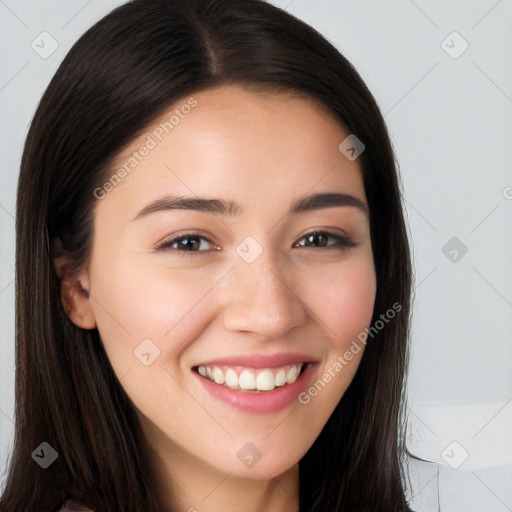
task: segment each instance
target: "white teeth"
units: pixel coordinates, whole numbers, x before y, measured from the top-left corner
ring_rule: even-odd
[[[281,369],[275,376],[275,386],[282,386],[287,383],[287,375],[285,371]]]
[[[261,391],[269,391],[275,389],[275,382],[274,375],[272,371],[266,369],[259,373],[256,378],[256,388]]]
[[[252,390],[256,389],[256,377],[254,373],[250,371],[246,370],[244,370],[241,374],[239,378],[239,386],[241,389],[248,390]]]
[[[213,370],[213,377],[214,381],[218,384],[223,384],[225,379],[224,380],[224,375],[221,369],[217,367],[214,367]]]
[[[239,379],[238,374],[231,368],[226,371],[225,376],[225,383],[230,387],[234,388],[238,387],[239,383]]]
[[[234,368],[223,366],[222,368],[218,366],[198,366],[198,373],[204,377],[215,382],[220,385],[224,385],[228,387],[245,391],[271,391],[278,387],[295,382],[300,375],[304,363],[287,365],[281,368],[272,370],[268,368],[262,369],[243,369],[240,373],[240,367],[238,367],[238,373]]]
[[[287,373],[287,382],[290,383],[294,382],[297,378],[299,375],[300,369],[295,366],[293,366]]]

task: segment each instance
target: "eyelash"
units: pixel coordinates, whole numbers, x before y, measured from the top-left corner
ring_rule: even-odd
[[[211,250],[197,251],[180,250],[172,247],[176,243],[189,238],[195,238],[205,240],[212,245],[212,242],[207,238],[197,233],[191,232],[177,236],[158,245],[155,249],[157,251],[170,251],[178,253],[180,256],[191,257],[192,255],[211,252]],[[333,245],[318,248],[318,249],[337,250],[343,251],[357,246],[358,245],[349,238],[334,232],[327,230],[322,230],[316,231],[314,230],[303,236],[300,240],[303,240],[310,236],[317,235],[327,235],[331,238],[334,238],[337,242]],[[315,249],[314,248],[303,246],[299,246],[304,248]]]

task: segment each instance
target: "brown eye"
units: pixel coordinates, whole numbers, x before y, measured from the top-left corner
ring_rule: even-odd
[[[301,240],[305,240],[304,244],[297,243],[294,247],[318,248],[339,249],[343,249],[357,246],[357,244],[347,237],[327,231],[314,231],[304,236]],[[334,240],[334,243],[329,243],[329,240]]]
[[[165,241],[156,247],[155,251],[175,251],[179,253],[187,253],[196,252],[200,253],[212,250],[204,247],[213,244],[210,240],[196,233],[186,233]]]

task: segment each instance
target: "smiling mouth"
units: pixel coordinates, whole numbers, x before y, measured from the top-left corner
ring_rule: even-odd
[[[298,363],[285,365],[277,368],[250,368],[238,366],[216,365],[212,366],[204,365],[198,366],[193,369],[204,378],[222,386],[246,392],[270,392],[277,388],[283,387],[293,383],[302,375],[309,363]]]

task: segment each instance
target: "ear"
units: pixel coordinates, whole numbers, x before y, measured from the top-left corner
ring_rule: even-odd
[[[54,267],[59,281],[60,291],[60,296],[64,311],[70,320],[79,327],[85,329],[92,329],[96,328],[96,323],[89,293],[89,278],[86,271],[80,271],[78,276],[72,274],[69,255],[65,250],[60,239],[56,238],[52,241],[52,255]]]

